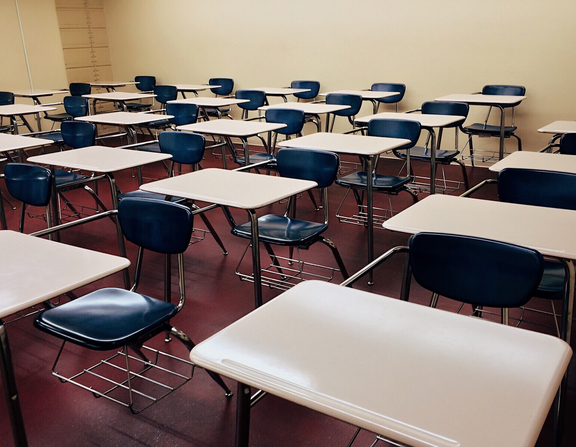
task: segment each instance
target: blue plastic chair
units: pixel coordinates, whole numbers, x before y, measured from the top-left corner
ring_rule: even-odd
[[[164,110],[168,101],[176,100],[178,92],[177,87],[173,85],[156,85],[154,88],[155,99],[160,105]]]
[[[342,275],[347,278],[348,274],[337,248],[335,244],[323,235],[328,228],[327,188],[334,183],[339,166],[339,159],[336,153],[305,149],[291,149],[286,148],[279,151],[277,155],[277,167],[279,176],[315,181],[322,190],[324,205],[324,222],[313,222],[296,219],[294,214],[290,213],[292,202],[296,198],[291,198],[287,206],[287,212],[283,215],[269,214],[258,218],[258,229],[259,241],[264,244],[273,262],[278,265],[271,245],[284,246],[294,248],[309,249],[311,245],[320,242],[328,246],[332,252]],[[233,225],[232,234],[245,239],[251,240],[251,224],[249,222],[239,225]],[[237,274],[241,275],[237,270]]]
[[[71,96],[81,96],[86,95],[91,93],[91,84],[87,83],[83,83],[75,82],[69,84],[69,92]]]
[[[14,94],[12,92],[4,91],[0,91],[0,106],[5,105],[9,105],[14,104],[15,98]],[[3,123],[3,117],[0,117],[0,132],[9,132],[13,131],[12,126],[5,126],[1,123]]]
[[[233,90],[234,86],[234,80],[231,78],[210,78],[208,82],[209,85],[214,85],[220,87],[214,87],[209,90],[216,96],[228,96],[232,95]],[[224,107],[217,108],[205,107],[204,111],[208,117],[213,117],[220,118],[224,116],[230,119],[233,119],[230,113],[232,109],[228,107],[224,108]]]
[[[310,90],[307,92],[293,94],[298,100],[302,99],[307,100],[311,100],[315,99],[318,95],[320,88],[320,82],[316,81],[306,80],[296,80],[291,82],[291,88],[306,89]]]
[[[576,155],[576,133],[568,133],[561,136],[559,143],[559,153],[562,154],[572,155]]]
[[[374,113],[377,113],[379,108],[380,104],[395,104],[395,111],[398,112],[398,104],[403,98],[405,94],[406,90],[406,85],[399,83],[374,83],[371,87],[371,91],[394,92],[398,92],[398,95],[390,96],[385,98],[377,99],[376,102],[376,107]]]
[[[175,131],[177,126],[196,123],[198,118],[199,108],[196,104],[184,103],[168,103],[166,106],[166,114],[174,117],[169,119],[146,124],[145,127],[149,129],[163,129],[170,128]],[[157,143],[152,143],[152,144],[138,147],[141,150],[145,150],[155,152],[159,152],[159,148]]]
[[[348,105],[350,108],[335,112],[333,112],[333,115],[346,117],[354,129],[356,127],[355,122],[355,117],[361,109],[363,100],[361,96],[352,94],[336,93],[330,93],[326,95],[326,104]],[[329,131],[332,132],[334,127],[335,119],[333,119]]]
[[[89,111],[89,100],[80,96],[65,96],[63,102],[65,112],[57,114],[46,114],[45,118],[54,122],[60,122],[72,120],[77,117],[86,116]]]
[[[266,101],[266,96],[264,92],[259,90],[237,90],[234,96],[238,99],[246,99],[250,101],[250,102],[238,104],[238,107],[242,109],[242,114],[241,119],[248,119],[248,115],[249,111],[257,111],[261,107],[265,105]]]
[[[140,92],[145,93],[153,93],[154,88],[156,85],[156,78],[153,76],[135,76],[134,80],[137,82],[136,87]],[[139,112],[148,110],[152,107],[152,103],[145,103],[141,102],[134,102],[126,103],[126,107],[128,111],[132,111]]]
[[[163,332],[178,339],[190,351],[195,345],[185,333],[171,325],[170,320],[181,311],[185,303],[183,253],[188,247],[192,231],[193,217],[189,208],[172,202],[133,198],[124,200],[119,204],[118,217],[123,233],[127,240],[138,246],[135,281],[131,290],[112,288],[101,289],[42,313],[35,318],[34,324],[38,329],[63,340],[62,351],[67,341],[91,350],[103,351],[122,350],[121,354],[127,358],[125,364],[129,364],[128,349],[134,350],[141,359],[148,359],[142,348],[147,340]],[[136,292],[140,276],[144,249],[166,255],[165,284],[165,299],[157,299]],[[177,255],[178,268],[179,304],[171,304],[171,274],[170,263],[171,255]],[[134,379],[128,366],[126,386],[129,396],[125,405],[136,413],[153,404],[154,400],[141,409],[134,408],[132,390]],[[231,392],[218,374],[208,372],[229,397]],[[78,385],[75,377],[64,377],[56,371],[57,361],[53,369],[53,374],[65,381]],[[106,397],[118,402],[109,396],[110,389],[103,392],[90,389],[96,396]],[[147,363],[146,369],[153,368]],[[172,387],[163,397],[171,392]]]

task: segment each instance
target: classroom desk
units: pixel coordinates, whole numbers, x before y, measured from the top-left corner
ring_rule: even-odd
[[[246,210],[249,216],[252,227],[252,248],[254,283],[255,306],[259,307],[262,303],[262,293],[258,228],[258,218],[255,210],[316,187],[316,182],[303,180],[220,169],[204,169],[201,170],[141,185],[140,189],[145,191],[216,204],[222,206],[227,206]],[[196,213],[204,211],[200,209]]]
[[[426,129],[430,133],[431,137],[430,178],[430,194],[435,194],[436,166],[436,160],[437,142],[435,128],[442,128],[465,118],[463,116],[431,114],[383,112],[377,114],[361,117],[355,120],[357,124],[364,125],[368,125],[370,120],[379,118],[408,120],[420,122],[422,128]]]
[[[379,91],[365,90],[339,90],[323,93],[319,93],[319,96],[325,96],[329,94],[349,94],[361,96],[364,101],[370,101],[373,106],[373,114],[377,114],[378,104],[378,100],[388,97],[398,95],[400,92]]]
[[[4,153],[11,162],[16,161],[7,153],[14,150],[19,152],[18,160],[22,161],[21,151],[25,149],[53,144],[52,140],[33,137],[0,133],[0,153]]]
[[[199,91],[203,91],[208,90],[213,88],[217,88],[221,87],[220,85],[200,84],[175,84],[177,91],[181,93],[183,98],[186,99],[185,92],[192,92],[197,98]]]
[[[500,161],[504,156],[504,150],[505,118],[504,107],[517,107],[527,96],[494,95],[476,94],[453,94],[437,98],[434,101],[463,102],[472,105],[495,107],[499,109],[500,113],[500,127],[501,131],[500,135],[499,156]]]
[[[236,432],[235,446],[248,446],[249,436],[251,386],[405,444],[418,447],[534,447],[572,353],[571,348],[563,341],[553,337],[324,282],[306,280],[197,345],[189,355],[195,364],[238,381]]]
[[[152,93],[138,93],[122,92],[112,91],[114,92],[99,93],[83,95],[84,98],[92,99],[93,103],[93,109],[96,114],[96,105],[97,101],[104,101],[113,102],[120,105],[123,111],[127,111],[126,101],[137,101],[143,99],[154,98],[156,95]]]
[[[121,170],[134,168],[171,158],[171,154],[157,153],[101,146],[91,146],[82,148],[29,157],[28,162],[43,165],[49,165],[52,172],[58,167],[73,169],[102,174],[109,181],[113,209],[118,209],[118,195],[114,173]],[[117,233],[120,255],[125,257],[126,253],[123,235],[118,220],[116,219]],[[57,222],[58,208],[56,190],[54,189],[52,197],[52,211],[53,219]],[[126,269],[125,274],[125,285],[129,288],[129,278]],[[90,181],[96,180],[99,178],[91,178]],[[55,181],[52,185],[55,189]]]
[[[322,131],[319,116],[326,113],[326,118],[325,131],[328,132],[329,128],[330,118],[329,114],[338,111],[344,110],[350,108],[350,106],[346,105],[304,102],[287,102],[283,103],[260,107],[259,110],[265,111],[272,108],[276,109],[280,108],[301,110],[309,117],[319,118],[316,124],[318,132]]]
[[[93,87],[100,88],[105,88],[109,93],[114,92],[116,92],[116,88],[119,87],[124,87],[128,85],[135,85],[140,83],[135,81],[119,82],[110,81],[108,82],[104,81],[100,82],[101,81],[97,82],[92,82],[89,84]]]
[[[178,126],[178,130],[211,135],[224,138],[225,142],[229,147],[231,151],[235,151],[231,138],[239,138],[242,143],[246,165],[250,164],[249,159],[248,137],[258,136],[262,133],[267,133],[287,126],[285,124],[277,123],[270,123],[255,121],[229,120],[213,120]],[[223,163],[223,167],[226,168],[226,160],[224,146],[222,151]],[[269,151],[269,144],[260,136],[267,153]]]
[[[196,104],[200,108],[205,120],[209,120],[209,117],[205,109],[208,108],[212,108],[218,110],[219,118],[221,117],[219,108],[224,107],[229,107],[233,105],[248,102],[250,100],[232,98],[218,97],[195,97],[179,100],[169,101],[169,103],[187,103]]]
[[[0,244],[3,248],[4,256],[0,257],[0,279],[2,286],[0,293],[0,341],[1,349],[0,362],[2,378],[15,445],[19,447],[27,446],[26,434],[15,379],[12,360],[4,318],[27,308],[41,303],[128,267],[130,263],[128,259],[55,242],[11,231],[0,231]]]
[[[515,151],[495,164],[489,167],[489,171],[499,172],[503,169],[510,167],[515,168],[542,170],[563,172],[576,173],[576,157],[572,155],[545,153],[539,152]]]
[[[401,139],[367,136],[351,134],[338,134],[326,132],[320,132],[282,142],[278,146],[312,149],[329,151],[341,154],[345,154],[358,155],[364,162],[366,172],[372,172],[379,155],[392,150],[407,143],[409,140]],[[373,189],[372,176],[367,176],[367,215],[368,247],[367,251],[368,255],[367,263],[369,263],[374,259],[373,238]],[[373,282],[372,271],[369,275],[369,283]]]
[[[249,90],[256,90],[263,91],[268,98],[269,96],[276,97],[281,97],[285,103],[287,101],[287,96],[301,93],[305,93],[310,91],[310,89],[302,88],[282,87],[276,88],[278,87],[260,87],[256,88],[252,88]]]
[[[555,121],[537,130],[541,133],[546,133],[553,134],[549,142],[547,147],[548,149],[555,145],[554,143],[565,133],[572,133],[576,132],[576,121]]]
[[[32,114],[37,115],[41,113],[56,110],[57,107],[49,106],[18,104],[12,104],[8,105],[0,105],[0,117],[4,116],[9,117],[11,125],[13,128],[13,133],[18,134],[17,116],[19,117],[30,132],[34,132],[32,128],[24,116]]]
[[[42,105],[40,99],[42,97],[47,97],[55,95],[65,94],[69,93],[67,89],[35,89],[33,90],[29,89],[27,90],[19,90],[13,92],[16,97],[28,98],[32,99],[34,105]],[[36,116],[37,123],[39,131],[42,131],[40,114],[38,113]],[[61,102],[57,103],[44,104],[47,106],[59,105]]]

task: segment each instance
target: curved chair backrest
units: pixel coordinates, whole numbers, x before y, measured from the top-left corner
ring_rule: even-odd
[[[196,123],[197,122],[198,114],[199,107],[195,104],[183,103],[170,103],[166,105],[166,112],[168,115],[172,115],[175,117],[170,119],[171,123],[177,126]]]
[[[176,100],[178,92],[177,87],[172,85],[156,85],[153,90],[155,95],[155,100],[162,104],[166,104],[169,101]]]
[[[193,217],[189,208],[173,202],[155,199],[128,197],[119,202],[118,216],[122,231],[127,240],[145,249],[160,253],[169,254],[183,253],[188,247],[192,231]]]
[[[84,98],[79,96],[66,96],[63,101],[65,110],[68,114],[74,117],[86,116],[89,111],[89,102],[88,98]]]
[[[502,242],[467,236],[431,233],[421,233],[413,235],[409,242],[409,252],[410,264],[414,278],[423,287],[440,295],[469,304],[505,308],[522,306],[531,298],[541,279],[544,262],[542,255],[535,250]]]
[[[153,76],[135,76],[134,80],[137,82],[136,87],[139,90],[143,92],[149,92],[153,91],[155,86],[156,86],[156,78]]]
[[[576,155],[576,133],[566,133],[560,138],[559,147],[559,153],[562,154],[572,155]]]
[[[469,105],[466,103],[437,101],[430,101],[422,103],[421,112],[424,114],[451,115],[458,116],[463,116],[463,119],[444,127],[458,127],[464,122],[467,117],[469,110]]]
[[[205,137],[199,134],[188,132],[179,132],[165,131],[160,133],[158,139],[161,152],[171,154],[172,156],[171,162],[192,165],[199,163],[204,155],[205,143]]]
[[[335,181],[339,166],[339,158],[337,154],[331,152],[307,149],[287,148],[283,148],[277,152],[277,165],[280,176],[305,180],[315,181],[320,188],[327,188]]]
[[[482,94],[489,95],[497,95],[518,96],[522,96],[526,94],[526,89],[524,86],[506,85],[485,85],[482,90]]]
[[[209,85],[219,85],[220,87],[211,88],[210,91],[216,95],[224,96],[229,95],[232,93],[234,86],[234,80],[231,78],[210,78],[209,81]]]
[[[293,94],[295,97],[301,99],[314,99],[318,95],[320,88],[320,82],[316,81],[304,80],[296,80],[291,82],[291,88],[308,89],[311,91],[300,93]]]
[[[282,123],[287,125],[287,127],[279,129],[275,132],[285,135],[291,135],[300,133],[302,131],[305,121],[305,115],[302,110],[277,108],[266,109],[265,116],[266,122],[277,123]]]
[[[421,126],[418,121],[377,118],[379,119],[371,119],[368,124],[368,135],[374,136],[409,139],[410,142],[396,149],[406,149],[415,146],[420,135],[421,130]]]
[[[13,93],[12,92],[4,91],[0,91],[0,105],[9,105],[14,104],[15,98]]]
[[[397,92],[398,92],[398,95],[391,96],[377,100],[380,102],[385,103],[395,103],[400,102],[403,98],[405,94],[406,88],[406,84],[396,83],[374,83],[371,87],[372,91]]]
[[[52,189],[52,176],[50,170],[42,166],[20,163],[8,163],[4,169],[6,187],[11,195],[18,200],[26,204],[34,206],[47,206],[50,201]]]
[[[500,201],[527,205],[576,210],[576,174],[560,172],[539,170],[511,168],[506,168],[499,172],[497,181],[498,191]]]
[[[266,96],[264,92],[259,90],[237,90],[234,96],[238,99],[245,99],[251,102],[241,103],[237,106],[246,110],[256,110],[264,105],[266,100]]]
[[[326,97],[326,104],[349,105],[350,108],[335,112],[332,112],[336,115],[341,116],[353,116],[357,115],[361,108],[363,99],[360,95],[340,93],[329,93]]]
[[[80,96],[88,94],[92,93],[91,92],[91,85],[88,83],[78,83],[74,82],[76,83],[70,83],[69,85],[69,89],[70,95],[75,96]]]
[[[96,129],[96,125],[92,123],[77,121],[63,121],[61,127],[61,132],[64,143],[73,148],[80,148],[95,145]]]

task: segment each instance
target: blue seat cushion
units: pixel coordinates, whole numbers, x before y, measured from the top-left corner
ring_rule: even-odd
[[[139,190],[130,191],[125,193],[118,193],[118,201],[122,200],[129,197],[134,198],[134,197],[139,198],[143,198],[166,201],[168,196],[161,194]],[[186,199],[179,197],[171,197],[169,201],[179,203],[185,201]]]
[[[160,148],[160,146],[158,142],[152,142],[152,143],[141,146],[138,147],[137,150],[142,151],[158,153],[162,152]]]
[[[89,178],[88,176],[71,172],[64,170],[58,170],[58,169],[54,171],[55,177],[56,187],[64,187],[68,185],[72,185],[78,182],[81,182]]]
[[[276,158],[272,155],[267,153],[258,153],[256,154],[250,154],[249,160],[251,165],[252,164],[267,161],[272,162],[271,165],[273,165]],[[246,164],[245,159],[245,157],[241,156],[243,157],[237,157],[235,161],[237,163],[243,166]]]
[[[52,133],[42,134],[35,137],[51,140],[56,144],[57,143],[59,144],[64,142],[61,132],[54,132]]]
[[[258,219],[258,232],[260,241],[277,245],[294,246],[308,246],[315,242],[320,235],[329,227],[325,224],[294,219],[279,215],[271,214],[263,216]],[[248,222],[237,226],[232,229],[231,234],[251,240],[251,224]]]
[[[379,192],[383,192],[391,194],[396,194],[405,189],[405,185],[411,181],[411,177],[400,177],[377,174],[373,174],[373,191]],[[345,187],[349,187],[357,189],[367,189],[367,176],[365,171],[360,171],[338,178],[336,181],[337,184]]]
[[[411,160],[415,160],[429,162],[431,158],[431,149],[424,147],[414,147],[410,149],[410,156]],[[444,163],[448,164],[455,159],[461,152],[454,150],[437,150],[435,159],[437,163]],[[406,159],[406,150],[396,150],[395,153],[399,158]]]
[[[550,299],[564,299],[564,289],[565,273],[564,266],[559,262],[551,260],[545,260],[544,265],[544,269],[541,281],[535,294],[536,297]]]
[[[490,125],[485,125],[482,123],[476,123],[469,126],[465,127],[465,131],[477,134],[487,134],[495,136],[500,136],[500,126]],[[517,126],[505,126],[505,136],[508,137],[514,133],[517,129]]]
[[[47,310],[36,317],[34,324],[38,329],[60,338],[91,349],[100,350],[110,350],[119,348],[133,342],[160,327],[177,313],[177,308],[174,304],[122,289],[114,288],[101,289],[57,307]]]

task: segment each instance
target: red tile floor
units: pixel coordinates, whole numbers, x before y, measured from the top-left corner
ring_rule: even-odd
[[[25,318],[8,325],[18,386],[30,445],[48,447],[81,446],[184,446],[213,447],[234,445],[235,398],[226,398],[221,390],[204,371],[197,369],[192,380],[163,400],[138,415],[107,400],[93,398],[90,393],[68,384],[62,384],[50,373],[59,345],[57,340],[35,329],[30,318]],[[220,210],[213,210],[208,215],[230,253],[225,257],[211,237],[190,246],[185,255],[187,298],[186,306],[173,322],[197,343],[254,309],[252,283],[241,282],[234,272],[247,242],[231,236],[227,222]],[[267,396],[252,409],[251,446],[346,446],[356,428],[272,396]],[[334,215],[345,190],[335,185],[328,191],[331,222],[327,236],[336,243],[350,272],[355,272],[366,263],[366,234],[363,227],[338,222]],[[114,227],[110,221],[104,220],[62,233],[63,242],[112,253],[118,253]],[[391,296],[399,295],[402,259],[397,258],[376,269],[373,287],[360,280],[355,287]],[[139,292],[162,298],[162,258],[149,254]],[[576,428],[573,423],[576,403],[574,392],[575,377],[570,373],[564,446],[576,446]],[[407,236],[378,229],[375,233],[375,252],[379,254],[394,246],[406,244]],[[9,423],[3,396],[1,394],[0,415],[1,446],[12,446]],[[333,258],[325,246],[318,244],[305,253],[306,257],[333,266]],[[78,295],[103,286],[122,286],[122,276],[117,274],[77,291]],[[73,347],[68,349],[68,362],[81,364],[95,355]],[[137,182],[127,170],[116,176],[122,191],[137,189]],[[185,357],[187,353],[177,341],[166,345],[160,337],[155,342],[174,354]],[[492,175],[486,168],[469,168],[472,185]],[[551,423],[549,417],[537,445],[542,447],[551,445]],[[17,229],[18,212],[5,204],[9,229]],[[429,294],[413,286],[410,299],[426,305]],[[375,438],[372,433],[362,432],[353,446],[369,446]],[[410,204],[408,195],[391,198],[397,211]],[[44,227],[42,219],[27,219],[26,233]],[[207,151],[203,167],[221,166],[221,161]],[[161,176],[164,170],[159,166],[144,168],[145,176]],[[490,186],[477,196],[496,200],[495,188]],[[380,168],[397,171],[400,165],[395,161],[383,161]],[[281,292],[264,288],[264,301],[272,299]],[[69,195],[77,203],[88,200],[80,191]],[[548,327],[523,323],[524,327],[542,331],[552,331]],[[232,210],[237,222],[246,220],[245,212]],[[453,312],[457,305],[441,299],[441,306]],[[134,262],[136,249],[128,244],[128,257]],[[446,173],[455,178],[460,176],[459,169],[449,168]],[[310,209],[303,216],[310,219],[322,217]],[[282,212],[282,204],[275,204],[265,211]],[[469,427],[480,434],[491,427]],[[107,197],[107,187],[103,182],[99,195]],[[549,326],[551,317],[536,316]],[[301,203],[309,208],[310,201],[305,195]],[[425,173],[426,167],[420,164],[416,171]],[[233,392],[236,384],[225,378]],[[337,273],[334,282],[342,280]],[[357,372],[361,381],[362,371]]]

